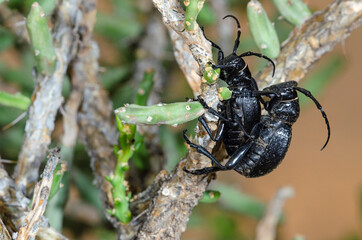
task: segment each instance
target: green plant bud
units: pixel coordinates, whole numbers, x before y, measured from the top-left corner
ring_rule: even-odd
[[[280,49],[280,45],[278,37],[275,29],[273,25],[268,18],[268,17],[261,4],[257,0],[253,0],[248,3],[247,8],[247,13],[249,21],[250,30],[257,46],[262,53],[270,58],[275,58],[279,55]]]
[[[183,2],[186,8],[185,14],[184,27],[186,30],[190,31],[194,31],[195,29],[195,25],[197,17],[199,13],[203,7],[205,0],[184,0],[184,2]]]
[[[24,4],[24,8],[28,11],[31,7],[31,6],[34,2],[38,2],[44,10],[47,15],[49,16],[53,11],[56,6],[56,0],[36,0],[38,1],[32,0],[25,0],[23,6]]]
[[[218,89],[219,97],[220,100],[227,100],[231,98],[232,93],[231,89],[230,91],[227,87],[222,87]]]
[[[217,201],[220,197],[220,195],[221,195],[219,191],[216,191],[208,190],[206,191],[205,191],[201,200],[200,201],[200,202],[205,203],[213,203]]]
[[[207,63],[205,66],[204,74],[203,77],[204,77],[203,81],[206,81],[207,84],[211,84],[215,82],[218,78],[220,73],[220,69],[213,69],[210,64]]]
[[[312,15],[312,14],[308,7],[303,1],[299,0],[273,0],[273,2],[278,9],[281,15],[288,21],[292,24],[296,26],[300,25],[302,23],[308,18]]]
[[[147,103],[148,98],[151,91],[152,87],[154,83],[153,79],[154,77],[154,70],[152,69],[145,71],[143,79],[139,85],[134,103],[140,105],[146,105]]]
[[[56,68],[56,56],[53,44],[53,39],[48,26],[46,15],[41,6],[36,2],[34,2],[31,7],[30,11],[27,18],[27,28],[36,62],[36,67],[39,73],[48,75],[52,75]]]

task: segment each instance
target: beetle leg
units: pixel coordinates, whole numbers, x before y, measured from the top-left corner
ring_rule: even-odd
[[[211,130],[207,124],[205,118],[202,116],[201,115],[198,119],[198,120],[204,128],[212,140],[217,142],[218,141],[220,140],[224,132],[224,124],[223,120],[220,120],[217,127],[217,132],[215,138],[213,136]]]
[[[213,141],[216,141],[214,137],[212,135],[211,129],[209,127],[206,122],[205,118],[202,116],[201,115],[198,119],[198,120],[204,128],[210,137]]]
[[[185,171],[187,173],[195,175],[201,175],[208,174],[214,172],[224,170],[228,170],[226,169],[222,169],[218,167],[208,167],[200,169],[193,170],[189,170],[185,168],[187,167],[183,167],[183,171]]]
[[[250,134],[245,130],[244,125],[243,125],[241,120],[239,116],[237,115],[233,116],[237,119],[236,120],[235,122],[240,126],[242,131],[246,137],[251,138]]]
[[[243,145],[234,152],[228,161],[225,165],[225,168],[228,169],[234,169],[242,160],[247,153],[249,149],[250,149],[254,142],[255,141],[251,141],[253,140],[249,141],[245,144]]]
[[[262,91],[254,91],[253,94],[258,97],[259,101],[263,104],[265,110],[266,109],[268,112],[268,106],[270,105],[269,103],[273,101],[274,102],[278,100],[276,99],[280,99],[278,101],[281,99],[281,95],[280,94],[276,92],[270,91],[260,90]],[[271,99],[267,102],[262,99],[262,95],[271,97],[269,98]]]
[[[223,169],[224,167],[224,166],[220,164],[208,150],[201,146],[193,143],[190,141],[186,135],[186,131],[188,130],[184,130],[183,132],[183,136],[187,144],[191,147],[196,149],[196,151],[204,155],[214,162],[219,168]]]
[[[186,101],[193,100],[191,101],[196,101],[200,102],[200,103],[204,108],[208,110],[208,112],[212,114],[225,121],[230,121],[230,119],[226,119],[223,115],[222,112],[217,111],[217,110],[212,108],[208,106],[206,102],[199,96],[201,95],[197,96],[197,99],[191,99],[187,97],[186,98],[185,97]],[[203,125],[204,127],[204,125],[200,120],[199,118],[199,120]]]
[[[260,96],[264,95],[265,96],[274,97],[274,96],[278,98],[281,98],[281,95],[277,92],[266,90],[263,90],[259,91],[255,91],[252,93],[256,96]]]
[[[186,172],[195,175],[201,175],[210,173],[218,171],[232,170],[233,169],[240,163],[249,150],[253,144],[254,143],[253,141],[249,141],[244,145],[239,148],[231,157],[225,165],[226,166],[222,166],[206,149],[203,149],[207,152],[201,151],[199,151],[199,148],[203,148],[202,146],[198,146],[194,144],[190,144],[191,148],[196,146],[197,151],[202,154],[203,154],[209,158],[215,163],[217,163],[217,166],[202,168],[203,169],[190,170],[185,167],[182,169]],[[187,141],[189,141],[188,138]]]
[[[223,111],[224,109],[225,111],[225,106],[223,104],[222,105],[220,101],[217,106],[217,108]]]
[[[223,114],[214,109],[208,106],[206,102],[199,96],[201,95],[197,96],[197,101],[199,101],[202,106],[206,109],[208,110],[208,112],[212,114],[225,121],[230,121],[222,115]]]
[[[217,132],[215,137],[215,141],[217,142],[221,140],[222,137],[225,132],[225,124],[223,120],[219,121],[219,122],[217,126]]]
[[[258,86],[255,79],[251,77],[251,83],[254,90],[258,91],[258,89],[259,91]]]

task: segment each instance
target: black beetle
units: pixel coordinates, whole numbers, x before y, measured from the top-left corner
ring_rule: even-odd
[[[280,163],[285,156],[290,144],[292,134],[291,125],[298,119],[300,111],[297,90],[313,100],[317,107],[321,112],[326,124],[328,132],[327,140],[321,150],[325,148],[329,141],[330,137],[330,127],[328,119],[324,111],[318,101],[314,98],[310,92],[303,88],[297,87],[297,82],[293,81],[287,82],[274,85],[263,89],[274,93],[267,93],[261,92],[262,95],[269,95],[270,100],[265,102],[264,106],[268,113],[267,115],[263,115],[259,123],[255,124],[248,139],[233,152],[227,151],[231,156],[227,163],[223,166],[205,149],[201,146],[191,143],[189,139],[185,136],[186,131],[184,131],[184,138],[189,145],[208,157],[217,165],[217,166],[194,170],[188,170],[184,168],[186,172],[197,175],[205,174],[222,170],[234,170],[247,177],[257,177],[265,175],[275,169]],[[226,147],[225,139],[223,141]]]
[[[221,72],[219,78],[223,80],[228,84],[228,88],[232,91],[232,95],[230,99],[222,101],[218,108],[222,111],[220,112],[210,108],[199,98],[200,103],[212,113],[225,121],[220,121],[218,127],[219,131],[214,139],[210,131],[203,116],[199,117],[199,121],[204,127],[212,139],[218,141],[221,136],[221,131],[224,135],[224,141],[226,148],[232,152],[238,148],[245,140],[244,136],[249,136],[250,133],[254,125],[260,121],[261,111],[260,102],[263,102],[259,95],[252,94],[258,90],[257,83],[251,75],[249,68],[243,59],[243,57],[252,55],[266,59],[272,63],[273,67],[273,75],[274,73],[275,65],[271,59],[259,53],[250,52],[246,52],[238,56],[236,52],[240,42],[239,40],[241,35],[240,24],[237,18],[231,15],[227,15],[223,19],[230,17],[236,21],[238,29],[233,51],[231,54],[224,58],[224,54],[221,48],[216,44],[209,40],[211,42],[212,46],[219,50],[218,53],[218,65],[212,65],[213,69],[220,68]],[[235,132],[243,132],[243,135],[235,134]],[[226,127],[224,125],[231,125]]]
[[[328,131],[328,137],[322,149],[327,145],[330,137],[330,128],[328,119],[324,111],[318,101],[314,98],[310,92],[297,86],[297,82],[291,81],[270,86],[266,88],[262,91],[258,91],[255,80],[251,76],[250,72],[246,64],[242,59],[243,54],[238,57],[235,53],[239,43],[240,29],[238,21],[234,16],[227,15],[234,18],[238,24],[239,30],[233,53],[224,59],[223,54],[220,48],[216,44],[212,43],[215,48],[219,49],[218,65],[214,65],[214,68],[221,68],[221,78],[227,82],[233,91],[231,98],[226,101],[222,101],[220,106],[221,112],[211,108],[200,98],[197,100],[211,113],[220,118],[217,131],[216,138],[212,136],[211,131],[203,118],[199,118],[200,122],[205,128],[211,138],[216,141],[222,140],[225,146],[227,152],[231,157],[224,166],[217,161],[210,152],[201,146],[193,143],[186,137],[186,129],[183,134],[187,144],[196,149],[200,153],[211,159],[216,166],[193,170],[189,170],[184,167],[184,171],[196,175],[200,175],[222,170],[234,170],[247,177],[257,177],[262,176],[270,172],[276,168],[284,157],[289,147],[292,134],[291,127],[293,123],[298,119],[300,110],[297,90],[313,100],[325,119]],[[263,104],[268,114],[261,116],[259,101]],[[267,101],[262,100],[261,96],[267,96],[271,99]]]

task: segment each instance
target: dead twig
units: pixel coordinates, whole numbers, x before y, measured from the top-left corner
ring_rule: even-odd
[[[275,195],[268,205],[265,213],[264,216],[257,226],[256,239],[257,240],[271,240],[275,239],[276,235],[276,228],[282,212],[282,208],[286,199],[291,197],[294,196],[294,189],[291,187],[283,187],[277,191]]]
[[[35,239],[35,235],[36,236],[43,219],[41,218],[46,209],[46,207],[52,184],[54,171],[57,165],[60,160],[60,148],[54,148],[49,151],[48,159],[43,172],[41,176],[43,178],[35,185],[34,193],[32,201],[31,211],[27,215],[24,220],[23,226],[20,228],[16,239],[19,240]]]
[[[25,197],[21,191],[17,187],[12,179],[8,175],[5,169],[0,164],[0,211],[5,225],[10,232],[11,233],[17,232],[22,225],[27,212],[28,212],[29,199]]]
[[[0,210],[3,222],[10,234],[16,233],[22,226],[25,222],[26,217],[29,212],[28,208],[30,200],[24,196],[21,190],[19,190],[14,182],[8,175],[2,165],[0,165]],[[45,225],[40,227],[37,236],[39,240],[66,240],[66,238],[51,228],[46,225],[47,220],[42,217],[40,221]]]
[[[0,239],[7,240],[12,240],[11,236],[2,220],[1,219],[0,217]]]

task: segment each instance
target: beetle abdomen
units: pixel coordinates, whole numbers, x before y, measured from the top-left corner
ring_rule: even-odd
[[[259,138],[255,142],[239,165],[235,170],[241,174],[245,176],[250,178],[262,176],[267,174],[275,169],[280,163],[284,158],[289,147],[291,139],[292,133],[290,126],[282,122],[271,119],[269,116],[263,116],[261,120],[262,127]]]
[[[238,148],[246,142],[245,137],[240,127],[227,127],[227,128],[224,135],[223,140],[226,150],[229,156],[233,155],[233,154]]]

